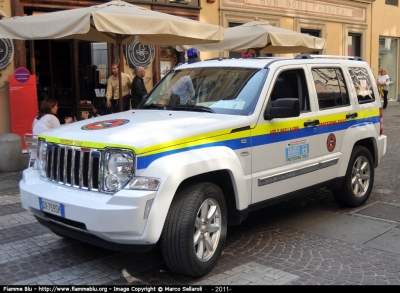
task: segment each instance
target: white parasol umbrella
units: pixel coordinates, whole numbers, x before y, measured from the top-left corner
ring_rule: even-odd
[[[143,45],[185,45],[217,42],[222,39],[224,35],[223,28],[219,26],[171,15],[146,9],[120,0],[116,0],[99,5],[82,8],[61,11],[31,16],[17,17],[0,21],[0,36],[4,38],[24,40],[57,39],[75,39],[98,42],[116,43],[120,49],[120,56],[122,56],[122,44],[131,44],[137,35]],[[119,87],[120,106],[122,110],[122,87]],[[122,72],[122,59],[120,57],[119,72]]]
[[[242,25],[225,29],[225,36],[223,40],[218,43],[208,44],[197,44],[195,45],[187,44],[175,47],[179,51],[185,51],[192,47],[196,48],[200,51],[212,52],[231,51],[241,51],[249,49],[254,50],[257,57],[262,53],[282,54],[287,53],[303,53],[323,50],[325,43],[325,39],[312,36],[290,30],[284,29],[270,25],[267,21],[260,20],[256,20]]]

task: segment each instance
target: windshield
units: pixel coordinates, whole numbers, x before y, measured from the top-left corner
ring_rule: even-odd
[[[156,86],[146,98],[139,108],[146,109],[164,109],[184,111],[202,111],[212,113],[235,115],[249,115],[253,113],[263,81],[265,77],[266,71],[255,68],[223,67],[202,67],[198,68],[179,69],[171,72],[163,79]]]

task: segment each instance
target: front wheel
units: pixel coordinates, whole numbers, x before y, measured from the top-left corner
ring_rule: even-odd
[[[165,222],[161,238],[161,247],[164,260],[169,268],[176,273],[197,277],[201,277],[210,272],[215,265],[222,251],[226,237],[227,223],[227,215],[226,206],[223,194],[219,187],[211,183],[198,183],[185,188],[176,195],[172,203]]]
[[[344,180],[340,189],[334,190],[332,191],[336,201],[350,207],[357,207],[363,204],[369,197],[373,186],[374,178],[374,168],[372,156],[368,149],[362,146],[355,146],[351,155]]]

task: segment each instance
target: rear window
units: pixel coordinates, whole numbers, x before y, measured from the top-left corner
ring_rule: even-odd
[[[375,97],[373,89],[371,80],[370,80],[368,72],[366,68],[354,67],[348,69],[352,80],[353,85],[356,91],[358,101],[360,104],[373,102],[375,101]]]

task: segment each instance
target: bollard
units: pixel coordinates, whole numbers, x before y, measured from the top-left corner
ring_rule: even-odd
[[[22,141],[20,136],[16,134],[10,133],[0,134],[0,172],[8,172],[21,171],[23,168],[22,143]]]

